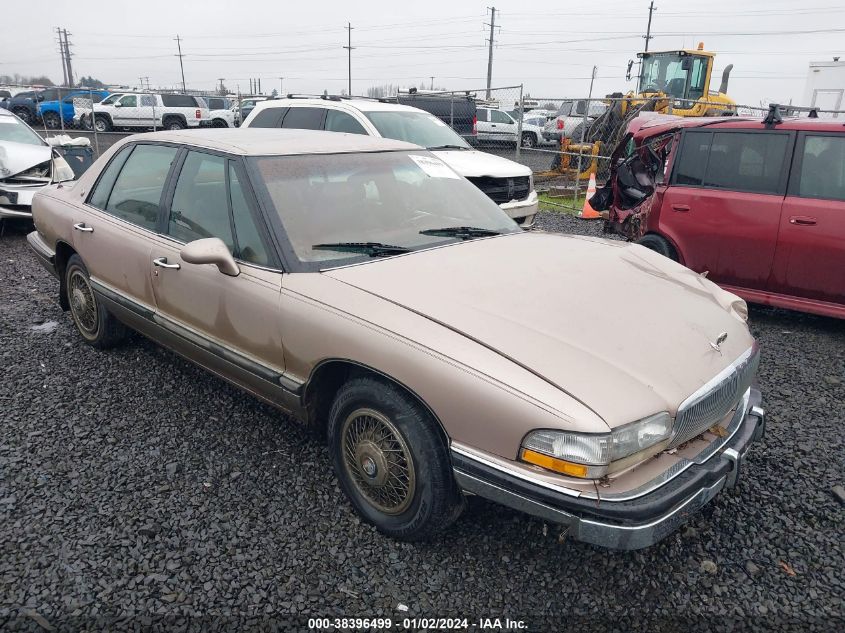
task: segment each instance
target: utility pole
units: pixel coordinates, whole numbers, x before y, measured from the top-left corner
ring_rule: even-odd
[[[146,90],[149,91],[150,89],[149,81],[149,77],[147,76],[143,76],[145,77],[139,77],[139,79],[141,83],[141,88]]]
[[[61,32],[61,28],[57,27],[55,28],[58,37],[59,51],[61,56],[63,75],[63,81],[62,86],[68,86],[67,70],[66,57],[65,52],[64,43]]]
[[[283,81],[284,77],[280,77],[282,76],[278,77],[280,81],[280,85],[279,96],[282,97],[283,95]]]
[[[493,60],[494,35],[495,23],[496,7],[488,7],[491,12],[491,20],[489,24],[490,28],[489,42],[488,63],[487,76],[486,99],[490,100],[491,96],[492,68]]]
[[[219,87],[218,92],[222,95],[220,96],[225,96],[224,88],[224,84],[223,83],[225,79],[226,78],[218,78],[219,83]]]
[[[62,29],[64,40],[65,57],[67,68],[68,82],[68,86],[73,87],[74,81],[71,60],[72,55],[70,51],[70,44],[68,40],[68,34],[66,29]]]
[[[433,92],[434,88],[434,76],[430,76],[431,81],[431,85],[430,88]]]
[[[183,59],[183,55],[181,51],[181,40],[179,35],[177,33],[177,37],[175,39],[177,42],[178,54],[180,65],[181,74],[182,82],[182,89],[183,93],[186,92],[185,78],[184,74]]]
[[[351,96],[352,95],[351,82],[351,51],[354,49],[351,45],[351,31],[354,27],[351,27],[351,22],[349,22],[346,28],[348,32],[348,42],[347,46],[342,47],[348,51],[348,95]]]
[[[655,10],[654,4],[653,0],[650,2],[648,22],[646,35],[644,36],[645,44],[644,51],[647,52],[649,47],[649,42],[653,37],[651,33],[652,15]]]

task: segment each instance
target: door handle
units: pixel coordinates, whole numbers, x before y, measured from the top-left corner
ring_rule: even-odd
[[[167,263],[167,257],[161,257],[153,260],[153,264],[158,267],[170,269],[175,269],[177,270],[181,268],[180,264],[171,264]]]
[[[673,210],[677,212],[689,212],[691,208],[687,205],[679,204],[674,204],[672,205],[671,205]]]
[[[78,231],[83,232],[89,233],[94,231],[94,229],[95,228],[86,226],[85,223],[77,223],[73,225],[73,229]]]
[[[805,216],[791,216],[789,219],[790,224],[804,226],[811,226],[817,224],[817,219],[813,217]]]
[[[496,124],[491,124],[491,128],[493,128],[497,127]]]

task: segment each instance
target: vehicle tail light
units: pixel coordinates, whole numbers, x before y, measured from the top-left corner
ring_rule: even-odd
[[[556,123],[557,125],[557,129],[559,130],[563,130],[564,126],[563,121],[559,119],[558,119]]]
[[[473,119],[472,135],[474,136],[477,135],[477,116],[474,116]]]
[[[195,115],[195,116],[197,119],[201,119],[201,110],[199,109],[197,109]]]

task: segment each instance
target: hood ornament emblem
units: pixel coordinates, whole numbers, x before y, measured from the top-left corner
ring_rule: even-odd
[[[728,332],[723,332],[719,334],[715,341],[708,342],[713,350],[719,352],[721,355],[721,350],[720,345],[726,340],[728,336]]]

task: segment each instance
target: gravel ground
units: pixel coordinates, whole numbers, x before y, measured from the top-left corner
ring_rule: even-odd
[[[463,517],[438,541],[421,545],[397,544],[358,521],[333,478],[326,449],[273,410],[138,336],[119,350],[100,352],[84,345],[55,301],[57,285],[28,253],[23,230],[9,230],[0,241],[0,630],[78,630],[105,626],[95,618],[122,618],[124,628],[155,622],[170,631],[189,621],[204,628],[241,629],[270,625],[268,618],[300,617],[294,621],[273,620],[280,630],[306,629],[302,616],[479,617],[522,619],[530,630],[843,630],[843,507],[831,487],[845,484],[845,322],[768,309],[752,309],[752,329],[765,348],[761,373],[765,404],[769,412],[768,436],[751,450],[739,489],[722,494],[681,530],[656,546],[633,553],[612,552],[565,540],[557,528],[479,499],[472,499]],[[569,232],[598,234],[600,227],[568,216],[542,213],[540,227]]]

